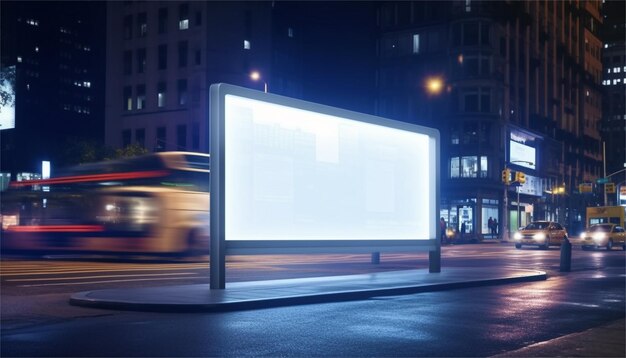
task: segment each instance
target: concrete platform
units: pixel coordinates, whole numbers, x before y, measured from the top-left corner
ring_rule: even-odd
[[[125,310],[171,312],[244,310],[270,307],[363,299],[376,296],[385,296],[454,289],[480,286],[544,280],[548,277],[544,271],[467,267],[469,268],[443,268],[441,273],[429,273],[427,269],[395,271],[353,275],[243,282],[227,283],[225,290],[211,290],[208,284],[183,285],[148,288],[115,289],[80,292],[71,296],[70,304],[80,306]]]

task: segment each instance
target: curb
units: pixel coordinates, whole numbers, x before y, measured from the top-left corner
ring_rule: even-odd
[[[220,302],[190,303],[182,303],[170,302],[166,303],[140,302],[133,300],[98,298],[96,297],[100,291],[91,291],[76,293],[68,300],[71,305],[94,308],[155,312],[216,312],[246,310],[255,309],[320,303],[339,302],[365,299],[378,296],[384,296],[401,295],[475,287],[547,280],[547,272],[537,271],[536,275],[480,280],[475,280],[419,285],[412,285],[352,290],[323,292],[310,294],[288,295],[251,299],[224,300]],[[209,296],[213,293],[221,297],[225,296],[223,291],[213,292],[206,286],[205,296]]]

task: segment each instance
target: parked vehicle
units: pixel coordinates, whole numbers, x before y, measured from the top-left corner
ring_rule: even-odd
[[[626,233],[623,227],[610,223],[598,224],[590,226],[586,231],[581,234],[582,250],[588,250],[594,248],[605,248],[610,251],[615,246],[621,245],[622,249],[626,251]]]
[[[558,223],[549,221],[535,221],[520,229],[514,234],[513,238],[515,243],[515,247],[519,249],[524,245],[528,245],[537,246],[543,249],[547,249],[552,245],[556,245],[560,246],[568,236],[567,232],[563,226]]]

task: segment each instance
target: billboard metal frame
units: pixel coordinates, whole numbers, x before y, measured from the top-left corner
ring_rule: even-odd
[[[227,84],[219,83],[210,86],[210,118],[211,188],[210,218],[211,222],[210,285],[211,289],[225,289],[225,257],[229,254],[275,254],[298,253],[329,253],[350,252],[355,253],[429,251],[429,272],[440,272],[440,256],[441,244],[439,236],[438,220],[440,192],[439,180],[440,176],[440,137],[439,130],[346,110]],[[435,191],[435,205],[432,225],[434,237],[426,239],[406,240],[265,240],[261,241],[225,240],[225,97],[231,95],[333,116],[355,121],[383,126],[425,135],[429,137],[430,159],[430,167],[425,170],[425,175],[429,175]]]

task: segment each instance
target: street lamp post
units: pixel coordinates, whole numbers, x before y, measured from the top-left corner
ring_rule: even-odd
[[[258,81],[261,80],[261,74],[257,71],[252,71],[250,74],[250,78],[254,81]],[[264,92],[267,93],[268,91],[268,85],[266,81],[263,81],[264,87]]]

